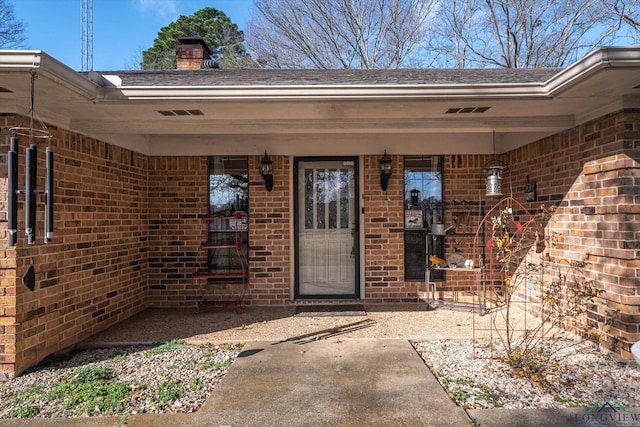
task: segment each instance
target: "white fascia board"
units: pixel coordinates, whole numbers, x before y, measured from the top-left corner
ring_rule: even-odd
[[[592,51],[583,58],[558,73],[547,81],[545,85],[546,89],[550,95],[555,96],[580,81],[600,70],[610,68],[640,68],[640,47],[604,47]]]
[[[43,53],[42,51],[36,51],[32,50],[28,51],[24,50],[0,50],[0,70],[4,70],[8,69],[14,71],[29,71],[40,67],[41,57]]]
[[[123,95],[129,99],[148,100],[182,100],[205,99],[340,99],[361,99],[424,98],[439,99],[464,98],[485,98],[542,97],[546,96],[546,92],[541,84],[534,83],[530,84],[442,85],[371,85],[283,86],[178,86],[141,86],[119,87]]]
[[[603,47],[595,50],[549,79],[545,82],[535,83],[520,83],[457,85],[337,85],[312,86],[308,85],[288,86],[130,86],[120,87],[123,95],[129,99],[150,100],[240,99],[387,99],[398,98],[437,99],[480,98],[485,99],[524,98],[553,98],[569,87],[589,77],[598,71],[607,68],[640,68],[640,47]]]
[[[77,93],[91,100],[97,97],[99,86],[84,76],[57,60],[42,51],[4,50],[0,50],[0,71],[32,72],[45,77],[72,90]]]

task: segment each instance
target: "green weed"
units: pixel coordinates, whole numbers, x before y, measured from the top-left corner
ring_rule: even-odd
[[[446,388],[455,401],[461,404],[465,404],[470,397],[477,399],[486,401],[494,407],[500,407],[503,405],[499,403],[500,396],[496,391],[482,384],[478,383],[471,379],[465,378],[458,378],[447,383]]]
[[[39,413],[40,411],[39,407],[31,405],[27,405],[13,410],[8,413],[8,417],[13,418],[29,418],[33,417]]]
[[[159,344],[152,348],[144,352],[149,355],[157,355],[173,350],[182,346],[186,345],[185,340],[172,340],[167,342]]]
[[[156,403],[161,407],[165,406],[178,399],[184,395],[184,388],[182,383],[176,383],[167,381],[160,384],[156,392]]]
[[[38,397],[43,391],[43,387],[39,385],[32,385],[21,391],[17,391],[14,393],[7,399],[3,402],[0,402],[0,408],[18,405],[25,401],[29,401],[34,399]]]
[[[115,414],[122,414],[126,408],[125,399],[129,391],[129,384],[112,380],[116,377],[110,368],[98,368],[82,367],[73,371],[60,382],[53,385],[50,391],[42,396],[45,401],[59,401],[64,410],[71,411],[74,415]]]
[[[554,401],[560,403],[568,403],[574,406],[580,406],[586,404],[586,403],[587,402],[582,399],[577,399],[570,397],[564,397],[560,395],[554,395],[553,398]]]
[[[202,367],[206,369],[218,369],[222,370],[227,369],[232,365],[233,361],[232,359],[226,359],[222,361],[209,361],[202,363]]]

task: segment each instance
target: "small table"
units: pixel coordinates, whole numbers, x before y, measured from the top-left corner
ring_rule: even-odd
[[[441,271],[466,272],[474,272],[476,277],[475,279],[476,283],[476,289],[478,289],[481,282],[481,276],[482,268],[458,268],[446,267],[442,268],[434,267],[427,266],[425,271],[425,275],[426,291],[428,296],[431,292],[431,299],[427,301],[428,310],[436,309],[438,305],[436,297],[437,286],[437,282],[430,280],[431,270]]]

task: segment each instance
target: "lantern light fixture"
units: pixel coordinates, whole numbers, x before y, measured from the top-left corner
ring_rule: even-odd
[[[483,170],[486,175],[486,196],[502,196],[502,174],[508,172],[510,168],[504,163],[496,158],[495,139],[495,129],[493,132],[493,157],[483,168]]]
[[[392,174],[392,159],[387,155],[386,148],[383,157],[379,160],[380,168],[380,181],[381,188],[384,192],[388,189],[389,179]]]
[[[417,206],[419,202],[419,198],[420,192],[417,188],[413,188],[415,189],[410,190],[410,195],[411,205],[413,206]]]
[[[274,182],[273,181],[273,162],[270,157],[268,157],[266,149],[263,157],[260,161],[260,173],[265,183],[265,188],[268,192],[272,192]]]

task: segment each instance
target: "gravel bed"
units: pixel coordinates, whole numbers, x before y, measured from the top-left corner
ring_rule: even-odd
[[[475,345],[471,339],[444,340],[413,342],[415,348],[452,398],[466,409],[483,409],[500,407],[509,409],[589,407],[600,402],[620,403],[626,408],[640,408],[640,367],[632,361],[625,361],[588,342],[576,343],[569,339],[546,340],[540,348],[553,354],[537,382],[516,373],[508,364],[499,360],[500,350],[495,347],[490,351],[486,341],[478,340]]]
[[[256,340],[290,340],[302,337],[327,338],[408,338],[452,398],[467,409],[502,408],[553,408],[590,407],[599,402],[617,402],[627,408],[640,408],[640,367],[632,361],[625,361],[589,343],[578,344],[563,340],[548,341],[547,351],[556,351],[540,381],[532,381],[517,374],[509,366],[489,356],[499,356],[499,351],[488,352],[486,344],[479,340],[473,345],[471,334],[476,326],[478,334],[486,330],[489,316],[475,317],[471,312],[441,309],[433,311],[376,307],[364,317],[297,317],[291,309],[247,309],[241,313],[225,312],[195,313],[185,310],[148,310],[138,316],[96,336],[86,344],[95,346],[123,342],[162,342],[181,336],[185,343],[172,341],[152,349],[148,346],[114,347],[84,351],[64,360],[49,363],[0,385],[0,419],[18,415],[41,417],[65,417],[97,415],[196,411],[208,397],[241,350],[241,345],[223,344],[216,346],[210,343],[242,342]],[[57,384],[72,382],[82,368],[110,368],[116,373],[110,382],[127,382],[126,406],[117,412],[100,409],[100,396],[95,407],[64,408],[64,401],[42,398]],[[159,398],[162,391],[183,384],[183,394],[167,403]]]
[[[0,418],[23,417],[68,417],[106,415],[124,415],[142,413],[185,413],[197,411],[224,375],[241,350],[241,346],[233,344],[213,345],[189,345],[179,342],[169,342],[155,346],[137,346],[104,348],[84,351],[64,360],[44,365],[0,385]],[[76,404],[72,400],[72,386],[81,386],[79,379],[95,379],[96,373],[113,373],[104,383],[112,386],[124,383],[124,395],[117,409],[109,409],[107,404],[108,394],[93,396],[92,392],[100,388],[96,383],[86,382],[89,387],[78,392],[85,400]],[[93,402],[87,408],[86,402]]]

